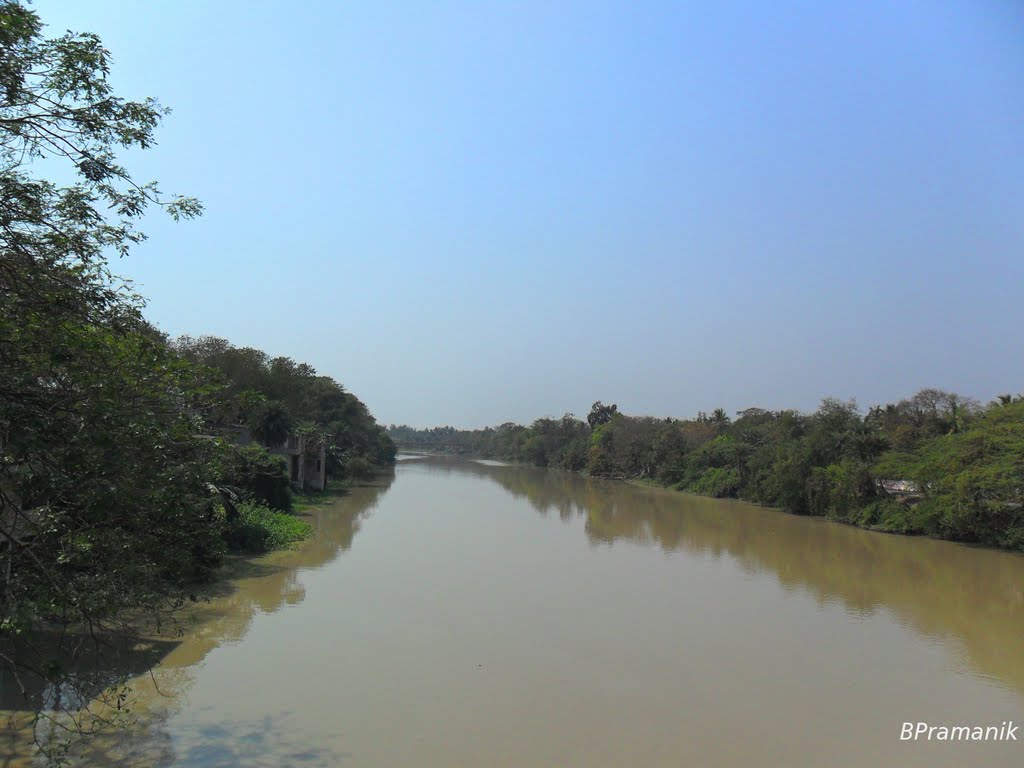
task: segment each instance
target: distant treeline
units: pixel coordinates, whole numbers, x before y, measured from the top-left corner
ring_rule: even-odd
[[[615,478],[644,480],[702,495],[743,499],[805,515],[821,516],[876,530],[933,536],[1024,551],[1024,399],[1004,394],[985,407],[973,399],[934,389],[925,389],[908,399],[861,413],[855,403],[826,398],[812,414],[749,408],[731,418],[721,409],[686,420],[626,416],[613,405],[594,404],[585,422],[568,413],[560,419],[540,418],[527,427],[511,423],[479,430],[457,430],[448,426],[424,430],[392,425],[387,432],[399,443]]]

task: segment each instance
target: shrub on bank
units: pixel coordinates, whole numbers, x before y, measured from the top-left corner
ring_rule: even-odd
[[[739,474],[735,469],[712,467],[703,471],[696,481],[689,486],[687,490],[696,494],[719,498],[735,496],[740,484]]]
[[[287,463],[283,457],[269,452],[261,446],[254,444],[240,448],[228,446],[223,449],[215,470],[219,483],[235,491],[243,500],[281,511],[289,511],[292,507],[292,492]]]
[[[348,460],[345,465],[345,473],[348,478],[359,480],[368,480],[374,478],[377,473],[377,469],[371,462],[364,458],[358,456]]]
[[[290,514],[272,510],[265,506],[249,502],[244,502],[238,506],[238,518],[225,525],[224,538],[229,549],[236,552],[261,553],[283,548],[310,537],[313,532],[312,526]]]

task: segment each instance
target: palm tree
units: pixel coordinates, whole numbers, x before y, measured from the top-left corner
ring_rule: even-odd
[[[732,421],[723,408],[717,408],[711,414],[710,420],[715,426],[717,434],[722,434]]]
[[[278,446],[285,442],[292,430],[291,418],[284,404],[279,401],[267,401],[259,406],[251,415],[249,419],[249,427],[254,438],[267,447]]]

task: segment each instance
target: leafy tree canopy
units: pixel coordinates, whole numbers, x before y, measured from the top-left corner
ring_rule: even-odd
[[[162,197],[155,183],[138,184],[116,158],[120,149],[152,147],[155,128],[166,111],[153,100],[129,101],[117,96],[108,81],[109,54],[94,35],[72,33],[44,40],[37,14],[19,2],[0,2],[0,662],[28,697],[44,682],[77,688],[79,702],[95,692],[87,676],[72,673],[81,636],[120,626],[127,617],[157,619],[183,597],[186,583],[206,575],[222,551],[203,475],[210,444],[196,437],[197,419],[190,406],[203,397],[190,372],[141,316],[141,301],[108,270],[108,257],[124,254],[144,236],[134,226],[149,205],[161,206],[177,218],[198,215],[201,205],[189,197]],[[45,167],[72,181],[61,186],[36,175]]]

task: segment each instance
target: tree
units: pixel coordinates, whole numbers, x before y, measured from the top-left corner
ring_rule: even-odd
[[[715,427],[717,434],[723,434],[731,423],[731,420],[724,409],[720,408],[716,408],[708,419]]]
[[[222,338],[206,336],[198,338],[181,336],[171,344],[178,354],[204,368],[198,373],[209,387],[218,391],[215,407],[207,412],[206,420],[214,433],[221,427],[247,424],[256,438],[265,445],[272,447],[280,445],[297,424],[306,423],[315,429],[316,441],[327,435],[327,472],[329,476],[341,475],[348,460],[358,456],[375,465],[392,463],[396,453],[395,445],[374,419],[365,404],[331,377],[319,375],[312,366],[284,357],[272,358],[263,351],[253,348],[239,348]]]
[[[188,365],[169,352],[162,336],[142,319],[140,301],[108,270],[108,255],[124,255],[145,236],[134,225],[149,205],[161,206],[176,218],[198,215],[201,205],[189,197],[164,198],[154,183],[138,184],[116,160],[119,148],[152,147],[155,128],[166,111],[150,98],[137,103],[117,97],[108,82],[109,54],[94,35],[67,34],[52,40],[43,39],[38,15],[16,1],[0,2],[0,455],[0,662],[33,707],[42,710],[42,686],[71,694],[59,701],[89,700],[119,680],[76,669],[76,652],[99,653],[117,647],[100,640],[106,631],[161,619],[187,595],[187,584],[207,574],[223,549],[204,474],[210,443],[197,437],[197,411],[204,395]],[[76,182],[64,187],[31,175],[39,160],[66,164]]]
[[[936,436],[921,442],[913,452],[890,452],[881,457],[874,468],[878,476],[911,479],[923,495],[922,501],[910,510],[903,511],[899,529],[1016,549],[1024,549],[1024,401],[1004,404],[994,404],[965,430]]]
[[[593,429],[610,421],[618,411],[617,405],[604,406],[601,401],[596,401],[593,405],[587,419],[589,426]]]
[[[134,230],[133,223],[151,202],[162,205],[175,217],[191,217],[202,211],[199,202],[189,197],[162,198],[155,182],[138,185],[116,159],[117,147],[149,148],[154,142],[154,130],[167,111],[152,97],[140,102],[127,101],[115,95],[108,81],[110,55],[96,35],[68,33],[50,41],[41,38],[41,22],[35,13],[14,0],[0,2],[0,74],[0,164],[10,191],[24,193],[21,203],[47,202],[46,192],[55,193],[61,206],[35,207],[36,216],[25,224],[47,227],[53,215],[83,236],[83,241],[70,245],[94,262],[103,260],[95,246],[112,247],[123,254],[143,236]],[[80,183],[61,190],[20,173],[29,161],[42,158],[66,159],[76,168]],[[102,202],[116,213],[112,221],[95,204]]]
[[[283,403],[276,401],[266,401],[257,407],[250,418],[249,424],[253,437],[267,447],[273,447],[280,446],[288,437],[292,429],[292,421],[288,410]]]

